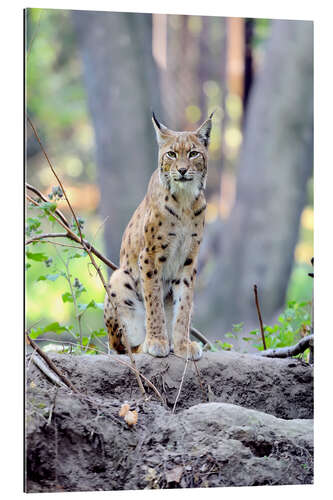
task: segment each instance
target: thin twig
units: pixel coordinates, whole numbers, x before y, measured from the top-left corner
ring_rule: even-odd
[[[43,233],[45,234],[40,234],[37,236],[28,240],[27,240],[25,244],[29,244],[43,239],[50,238],[54,238],[67,237],[67,233]]]
[[[314,335],[309,335],[302,338],[298,343],[294,345],[281,348],[269,349],[255,354],[263,357],[276,358],[285,358],[297,355],[304,352],[308,348],[313,348]]]
[[[255,301],[258,315],[260,327],[262,339],[264,350],[266,350],[267,349],[265,339],[264,331],[261,313],[258,299],[257,286],[255,283],[254,288]]]
[[[82,246],[71,245],[62,243],[55,241],[53,241],[44,239],[40,242],[44,243],[48,243],[52,245],[60,246],[68,248],[72,248],[82,250]],[[33,242],[30,239],[29,243]],[[37,241],[38,241],[38,239],[34,240]],[[28,244],[27,242],[26,244]]]
[[[189,360],[187,356],[184,369],[181,381],[176,398],[173,408],[172,413],[175,413],[176,406],[179,398],[184,381],[185,376]]]
[[[26,331],[26,337],[28,344],[30,344],[33,349],[41,356],[48,365],[59,377],[73,392],[77,392],[75,388],[68,378],[67,379],[50,359],[30,337]]]

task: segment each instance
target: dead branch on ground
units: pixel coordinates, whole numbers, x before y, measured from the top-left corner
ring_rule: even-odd
[[[28,333],[26,331],[26,339],[27,341],[31,346],[40,356],[47,364],[50,368],[61,380],[64,384],[74,392],[78,392],[68,378],[63,375],[62,373],[50,359],[39,347],[30,337]]]
[[[313,348],[314,339],[314,335],[309,335],[302,338],[298,343],[294,345],[281,348],[269,349],[255,354],[263,357],[276,358],[285,358],[294,356],[302,353],[308,348]]]

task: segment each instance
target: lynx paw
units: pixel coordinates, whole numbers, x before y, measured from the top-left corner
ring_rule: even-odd
[[[197,342],[193,341],[182,347],[179,347],[174,349],[175,354],[189,359],[193,359],[194,361],[199,360],[202,356],[202,350],[200,346]]]
[[[145,340],[142,346],[142,352],[151,354],[152,356],[157,357],[163,357],[168,356],[168,355],[170,351],[169,344],[168,340],[167,342],[159,340],[154,339],[152,340]]]

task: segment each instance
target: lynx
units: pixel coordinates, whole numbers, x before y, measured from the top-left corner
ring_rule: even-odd
[[[167,356],[171,351],[180,356],[197,360],[201,358],[202,352],[200,345],[196,342],[191,342],[189,337],[194,286],[197,272],[196,264],[204,227],[206,203],[204,193],[207,175],[207,152],[212,124],[212,115],[195,131],[176,132],[159,123],[154,114],[152,118],[159,148],[158,167],[153,173],[148,186],[147,194],[134,213],[123,235],[120,253],[120,268],[112,274],[109,284],[112,303],[106,295],[104,307],[104,319],[108,332],[110,346],[120,353],[125,353],[125,346],[122,334],[125,329],[133,352],[143,352],[158,357]]]

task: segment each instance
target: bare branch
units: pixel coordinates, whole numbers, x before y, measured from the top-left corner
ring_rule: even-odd
[[[77,392],[74,386],[73,385],[61,372],[49,358],[44,351],[42,351],[38,345],[31,339],[27,332],[26,333],[26,337],[28,344],[30,344],[33,349],[41,356],[48,365],[58,376],[65,384],[68,387],[74,392]]]
[[[44,233],[46,234],[41,234],[29,240],[27,240],[25,244],[27,245],[34,242],[47,238],[53,238],[68,237],[67,233]]]
[[[67,388],[65,384],[55,372],[51,369],[50,368],[42,358],[38,356],[33,356],[32,361],[48,379],[49,379],[57,386]]]
[[[264,350],[266,350],[267,349],[265,339],[264,331],[261,313],[258,298],[257,290],[257,286],[255,283],[254,288],[255,302],[256,304],[258,316],[259,320],[260,328],[262,339]]]
[[[276,358],[285,358],[297,355],[304,352],[308,348],[313,348],[314,335],[309,335],[304,337],[296,344],[292,346],[284,347],[283,348],[269,349],[255,354],[263,357]]]

